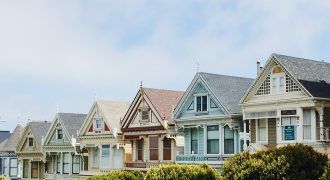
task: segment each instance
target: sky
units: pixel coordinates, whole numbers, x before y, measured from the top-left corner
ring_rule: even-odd
[[[10,1],[0,0],[0,122],[0,130],[13,130],[18,123],[25,125],[29,119],[53,121],[56,112],[88,113],[95,99],[100,100],[131,101],[137,93],[141,80],[144,87],[185,90],[196,73],[198,61],[200,71],[220,74],[254,78],[256,74],[256,61],[259,60],[263,64],[272,53],[276,53],[330,62],[330,1],[280,0],[275,1],[265,0],[242,0],[238,1],[226,0],[122,0],[101,0],[93,1],[89,0],[19,1],[14,0]]]

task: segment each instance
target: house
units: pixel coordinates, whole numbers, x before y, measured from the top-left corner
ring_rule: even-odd
[[[13,132],[8,135],[10,136],[7,136],[7,139],[3,141],[0,145],[0,175],[3,175],[10,178],[11,179],[19,179],[18,172],[18,162],[17,157],[15,152],[16,144],[17,144],[19,139],[22,134],[24,129],[21,125],[17,125]]]
[[[242,112],[239,105],[239,102],[245,92],[251,84],[253,80],[248,78],[230,76],[214,74],[202,72],[198,72],[195,76],[179,102],[173,114],[178,136],[184,136],[184,152],[176,155],[176,163],[193,164],[207,163],[215,167],[219,167],[223,163],[224,159],[232,156],[242,150],[244,136],[239,132],[243,131],[242,122]]]
[[[18,142],[16,149],[16,156],[17,154],[19,164],[18,175],[22,179],[44,179],[44,175],[47,170],[47,166],[45,166],[46,159],[45,158],[45,154],[42,147],[43,142],[42,142],[52,122],[42,121],[32,121],[27,124],[24,130],[22,135]]]
[[[303,143],[311,146],[321,152],[330,153],[329,145],[330,139],[330,64],[322,61],[318,61],[276,54],[272,54],[258,74],[257,77],[245,94],[240,103],[243,110],[244,120],[244,124],[249,124],[251,143],[248,150],[252,152],[257,150],[281,146],[294,143]]]
[[[127,112],[121,122],[121,130],[124,136],[126,147],[125,169],[128,170],[134,169],[147,170],[148,168],[157,166],[161,164],[171,163],[175,162],[176,147],[175,126],[172,116],[173,110],[184,93],[180,91],[146,88],[141,86]]]
[[[120,119],[123,118],[125,113],[129,107],[129,103],[125,102],[105,101],[96,101],[93,105],[82,125],[79,131],[80,146],[84,160],[84,171],[79,172],[82,175],[94,175],[98,174],[105,173],[112,170],[119,170],[123,167],[124,159],[124,151],[122,134],[120,130]]]
[[[46,167],[47,171],[44,179],[62,179],[77,176],[82,168],[83,162],[82,155],[78,154],[80,149],[79,144],[78,131],[86,117],[86,114],[68,113],[57,113],[45,137],[42,145],[46,158]]]

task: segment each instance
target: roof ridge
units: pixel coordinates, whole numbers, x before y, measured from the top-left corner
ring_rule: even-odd
[[[309,61],[314,62],[328,64],[330,64],[330,63],[325,61],[326,60],[320,60],[310,59],[304,58],[293,56],[286,55],[275,53],[272,54],[276,57],[279,56],[289,57],[287,58],[293,58],[301,60]]]
[[[229,75],[218,74],[205,72],[197,72],[200,73],[207,74],[221,76],[229,77],[238,78],[248,79],[253,80],[253,78],[243,77],[239,76]]]
[[[179,90],[167,89],[151,88],[147,87],[142,87],[142,89],[146,89],[155,90],[170,91],[177,92],[185,92],[183,90]]]

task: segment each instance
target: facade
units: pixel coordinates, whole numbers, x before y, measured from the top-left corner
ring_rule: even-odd
[[[19,165],[18,172],[18,176],[22,179],[45,179],[44,175],[47,170],[47,166],[45,166],[46,159],[45,158],[45,154],[42,148],[43,141],[49,128],[52,123],[45,121],[32,121],[27,124],[24,130],[22,135],[18,142],[16,149],[16,153],[18,158]]]
[[[23,132],[24,128],[22,126],[18,125],[17,125],[14,131],[8,136],[6,140],[3,141],[0,145],[0,175],[2,175],[10,178],[11,179],[17,179],[19,178],[18,171],[18,162],[17,157],[15,152],[15,148],[18,141]]]
[[[93,175],[105,173],[112,170],[119,170],[123,168],[124,160],[124,150],[122,134],[120,130],[120,119],[123,118],[125,113],[129,107],[129,103],[125,102],[103,101],[96,101],[92,107],[85,120],[79,132],[80,144],[81,152],[83,156],[84,160],[84,171],[79,172],[82,175]]]
[[[62,179],[67,178],[74,177],[78,175],[82,169],[83,165],[83,161],[82,157],[79,153],[79,146],[78,131],[86,117],[86,114],[66,113],[57,113],[44,139],[43,144],[43,148],[46,158],[46,167],[47,171],[45,175],[45,179]]]
[[[226,158],[230,157],[243,150],[243,142],[244,134],[240,133],[244,129],[242,126],[242,112],[239,106],[239,102],[245,92],[251,84],[253,80],[248,78],[237,77],[198,72],[190,84],[183,97],[178,104],[174,112],[174,120],[176,123],[176,128],[179,136],[184,136],[184,152],[176,156],[176,162],[186,164],[203,163],[207,163],[216,167],[220,166]],[[245,139],[249,139],[248,135]]]
[[[249,147],[249,151],[253,152],[257,150],[280,146],[295,143],[303,143],[311,146],[321,152],[330,153],[329,145],[330,137],[330,64],[322,61],[317,61],[287,56],[276,54],[272,54],[242,99],[241,104],[244,114],[244,123],[249,124],[251,143]]]
[[[177,140],[175,134],[175,125],[172,116],[173,110],[184,93],[179,91],[145,88],[141,87],[138,92],[121,122],[121,131],[123,132],[125,141],[127,145],[125,151],[126,151],[125,168],[127,170],[136,169],[145,170],[151,167],[160,165],[161,164],[171,163],[175,162],[175,156],[177,149]]]

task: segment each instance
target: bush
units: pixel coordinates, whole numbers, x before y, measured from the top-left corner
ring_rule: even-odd
[[[135,170],[133,171],[114,171],[109,173],[109,174],[106,175],[94,176],[86,179],[89,180],[107,180],[111,179],[116,180],[143,180],[144,178],[144,174],[140,171]]]
[[[330,178],[330,161],[328,161],[326,166],[324,172],[323,176],[319,179],[323,180],[329,180]]]
[[[264,151],[260,151],[255,154],[251,155],[245,152],[228,159],[225,163],[222,169],[222,176],[226,179],[317,179],[321,177],[324,171],[324,168],[327,162],[327,156],[323,154],[317,152],[311,147],[305,145],[299,144],[294,145],[290,145],[282,147],[275,149]]]
[[[201,164],[203,165],[168,165],[162,166],[158,168],[153,168],[148,171],[145,177],[146,180],[177,180],[215,180],[220,179],[220,174],[213,168],[205,164]]]

